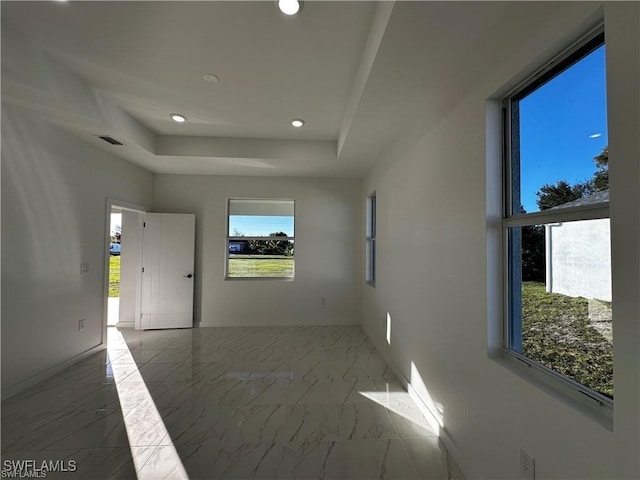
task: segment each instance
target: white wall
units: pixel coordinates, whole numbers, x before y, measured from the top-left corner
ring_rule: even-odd
[[[492,229],[499,226],[500,207],[499,116],[489,98],[505,93],[505,87],[541,65],[590,22],[590,16],[599,9],[598,4],[541,2],[522,5],[527,14],[513,17],[494,31],[494,38],[474,46],[479,66],[471,78],[474,84],[449,104],[448,114],[420,132],[421,123],[380,157],[377,167],[365,179],[361,200],[372,190],[377,192],[378,226],[377,235],[378,263],[376,288],[363,285],[363,327],[396,370],[417,386],[426,403],[437,406],[449,447],[468,478],[519,479],[519,449],[523,447],[536,457],[536,479],[640,478],[638,453],[640,433],[639,280],[640,163],[639,126],[639,11],[637,3],[606,3],[611,197],[615,369],[614,429],[609,431],[568,404],[552,397],[488,356],[489,345],[498,338],[501,324],[499,238]],[[450,93],[468,81],[461,76],[442,83]],[[392,320],[390,346],[386,342],[385,319],[388,311]],[[396,4],[395,9],[406,9],[410,18],[413,2]],[[402,34],[420,36],[409,27]],[[488,163],[487,152],[495,157]]]
[[[103,328],[105,252],[107,234],[106,203],[108,197],[143,205],[151,202],[152,174],[91,146],[14,107],[2,104],[2,394],[21,382],[102,343]],[[89,264],[89,274],[80,276],[80,264]],[[85,329],[78,331],[79,319],[85,319]]]
[[[356,324],[360,322],[361,235],[361,180],[335,179],[167,175],[155,175],[154,180],[153,210],[157,212],[196,214],[195,318],[199,326]],[[295,279],[291,281],[269,280],[224,280],[226,245],[226,206],[228,198],[286,198],[295,200]]]

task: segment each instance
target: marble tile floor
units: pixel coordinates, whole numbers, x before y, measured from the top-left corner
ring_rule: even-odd
[[[243,327],[150,331],[109,328],[108,349],[2,403],[2,466],[6,468],[6,461],[34,460],[37,468],[44,461],[61,461],[47,473],[47,478],[76,479],[322,479],[460,479],[461,474],[425,418],[368,339],[360,327]]]

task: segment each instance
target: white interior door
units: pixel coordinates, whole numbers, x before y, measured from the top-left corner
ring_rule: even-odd
[[[143,253],[141,329],[182,328],[190,328],[193,324],[193,277],[195,230],[195,214],[186,214],[144,213]]]

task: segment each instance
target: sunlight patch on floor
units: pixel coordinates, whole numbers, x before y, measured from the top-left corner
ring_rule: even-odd
[[[131,372],[131,366],[136,364],[120,331],[110,327],[108,335],[108,350],[118,351],[119,361],[110,365],[114,378],[133,460],[138,480],[165,478],[170,478],[174,480],[188,480],[188,476],[178,453],[173,445],[165,425],[152,397],[147,388],[143,378],[138,369]],[[148,455],[142,457],[136,454],[136,447],[150,444],[163,445],[163,457],[160,471],[156,468],[144,468],[148,459]],[[136,401],[130,401],[135,397]],[[139,401],[141,394],[143,398]]]
[[[443,424],[437,420],[437,418],[422,405],[420,405],[421,401],[415,393],[410,393],[403,389],[396,383],[386,383],[385,389],[360,390],[358,393],[363,397],[383,407],[390,413],[400,417],[410,425],[412,430],[420,431],[422,436],[426,430],[434,433],[430,436],[439,437]],[[409,390],[413,390],[411,386]]]

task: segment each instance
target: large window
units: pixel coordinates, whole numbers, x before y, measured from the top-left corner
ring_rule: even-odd
[[[228,204],[227,241],[227,278],[294,278],[294,201],[275,199],[229,199]]]
[[[613,396],[613,360],[608,165],[605,77],[605,56],[604,33],[596,32],[555,60],[545,69],[506,98],[504,104],[505,144],[505,205],[504,228],[507,289],[505,339],[505,350],[542,374],[603,404],[609,404]]]
[[[367,198],[366,209],[366,281],[371,285],[375,285],[376,275],[376,196],[375,192]]]

